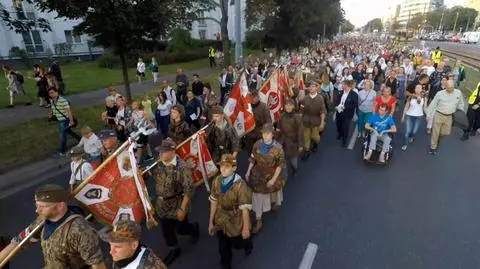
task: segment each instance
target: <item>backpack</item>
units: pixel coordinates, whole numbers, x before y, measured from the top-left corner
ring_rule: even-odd
[[[15,75],[17,82],[21,83],[19,84],[24,84],[24,76],[22,74],[14,72],[12,72],[13,75]]]

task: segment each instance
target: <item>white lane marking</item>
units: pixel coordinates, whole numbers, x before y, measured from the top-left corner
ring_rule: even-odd
[[[314,259],[315,259],[316,253],[318,249],[318,245],[317,245],[313,243],[309,243],[305,252],[302,260],[298,268],[299,269],[309,269],[312,267]]]
[[[348,147],[349,150],[352,150],[354,147],[357,140],[358,133],[358,129],[356,124],[354,124],[354,130],[351,137]]]

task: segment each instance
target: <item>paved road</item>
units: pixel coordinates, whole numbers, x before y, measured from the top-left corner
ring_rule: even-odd
[[[426,41],[426,46],[430,47],[431,48],[435,48],[439,46],[443,49],[450,51],[455,52],[466,54],[468,55],[480,57],[480,45],[474,44],[466,44],[450,42],[438,42]]]
[[[365,166],[360,157],[359,143],[352,152],[342,148],[335,139],[334,126],[331,122],[317,154],[301,164],[301,171],[298,178],[288,182],[285,191],[285,203],[279,212],[267,214],[264,231],[254,239],[254,252],[249,258],[243,259],[243,252],[235,252],[236,268],[262,269],[266,268],[287,269],[298,268],[309,241],[319,246],[312,268],[349,268],[394,268],[425,269],[480,268],[480,258],[478,254],[480,247],[480,221],[478,197],[478,149],[480,145],[480,136],[465,142],[458,141],[459,131],[444,141],[437,156],[427,156],[428,139],[421,128],[417,141],[405,152],[399,151],[400,135],[396,137],[396,151],[390,167]],[[208,204],[206,191],[201,186],[194,200],[191,219],[201,222],[201,239],[197,246],[190,246],[187,240],[181,242],[185,253],[170,269],[218,268],[217,243],[215,238],[207,237]],[[33,194],[35,186],[0,201],[1,233],[13,234],[33,219]],[[37,246],[22,253],[13,261],[12,268],[40,268],[40,250]],[[163,255],[166,251],[160,228],[145,233],[144,242],[152,246],[155,251]],[[54,178],[49,181],[66,185],[69,176],[65,174]],[[240,158],[241,175],[245,170],[245,153]]]
[[[35,104],[31,106],[17,106],[13,109],[5,108],[0,109],[0,127],[4,127],[24,122],[28,120],[42,117],[46,117],[49,110],[44,108],[39,107]],[[68,99],[74,108],[88,107],[96,104],[100,104],[104,103],[104,99],[108,94],[104,88],[98,90],[84,93],[67,96]],[[134,95],[145,92],[155,87],[155,86],[151,81],[143,84],[135,83],[131,83],[131,87],[132,95]],[[219,71],[215,69],[205,68],[191,71],[186,70],[186,74],[190,77],[197,72],[200,76],[212,74]],[[175,78],[175,74],[170,74],[159,77],[160,82],[163,80],[173,81]],[[125,87],[119,84],[118,89],[120,94],[125,93]],[[68,89],[68,81],[66,81],[67,85],[67,91]]]

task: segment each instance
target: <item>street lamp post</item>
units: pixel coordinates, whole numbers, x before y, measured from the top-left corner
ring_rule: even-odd
[[[453,32],[455,32],[458,18],[459,14],[459,10],[458,12],[457,10],[456,17],[454,25]]]
[[[241,20],[242,16],[241,11],[241,4],[242,0],[236,0],[235,3],[235,40],[236,38],[235,47],[235,58],[237,63],[242,62],[242,53],[243,55],[242,48],[242,29]]]

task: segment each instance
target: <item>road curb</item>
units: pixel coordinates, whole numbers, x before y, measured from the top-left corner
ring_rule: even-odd
[[[2,175],[2,179],[0,181],[0,199],[7,197],[27,187],[40,183],[68,170],[70,161],[68,158],[51,158],[30,164],[8,172]]]

